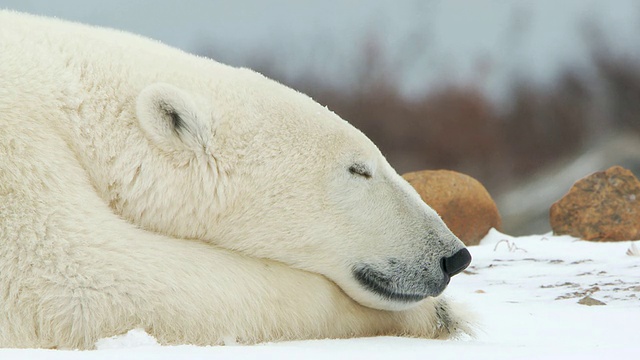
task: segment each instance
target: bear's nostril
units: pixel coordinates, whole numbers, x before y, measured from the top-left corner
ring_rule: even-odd
[[[465,247],[449,257],[443,257],[441,261],[441,265],[444,273],[451,277],[463,271],[470,263],[472,258],[469,252]]]

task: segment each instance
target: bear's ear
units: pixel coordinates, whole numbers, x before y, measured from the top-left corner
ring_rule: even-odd
[[[188,150],[202,150],[207,148],[211,137],[211,120],[202,109],[198,108],[193,96],[178,88],[169,84],[157,83],[148,86],[142,90],[137,99],[136,108],[137,117],[142,128],[151,141],[165,151]]]

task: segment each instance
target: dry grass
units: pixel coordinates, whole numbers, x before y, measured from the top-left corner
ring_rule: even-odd
[[[605,51],[594,51],[593,62],[595,73],[578,73],[568,70],[560,74],[553,85],[540,87],[518,80],[513,82],[506,107],[499,109],[479,90],[473,86],[444,85],[416,99],[409,99],[403,96],[395,84],[390,64],[374,43],[368,42],[363,48],[361,66],[356,83],[347,90],[338,89],[312,76],[293,79],[283,77],[268,59],[256,57],[252,66],[264,74],[310,95],[317,101],[325,105],[360,129],[376,143],[391,163],[400,173],[423,169],[445,168],[464,172],[478,179],[492,192],[497,192],[500,188],[526,178],[549,163],[583,150],[584,145],[615,128],[622,128],[640,131],[640,67],[638,63],[625,58],[618,58]]]

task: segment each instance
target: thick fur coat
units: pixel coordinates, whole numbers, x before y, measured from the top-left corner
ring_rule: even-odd
[[[165,344],[222,344],[225,338],[244,343],[279,340],[384,335],[444,338],[469,329],[466,315],[440,296],[455,271],[442,262],[465,249],[435,213],[391,167],[377,149],[363,134],[311,99],[247,69],[237,69],[185,53],[136,35],[0,10],[0,347],[91,348],[97,339],[141,327]]]

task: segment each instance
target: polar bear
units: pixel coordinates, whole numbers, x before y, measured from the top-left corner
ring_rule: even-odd
[[[452,277],[470,264],[470,254],[437,215],[389,165],[375,145],[345,121],[310,98],[249,70],[230,67],[131,34],[13,12],[0,10],[0,272],[0,347],[91,348],[97,339],[142,327],[164,344],[219,344],[230,338],[243,343],[279,340],[381,335],[445,338],[460,331],[470,331],[467,315],[440,295]]]

